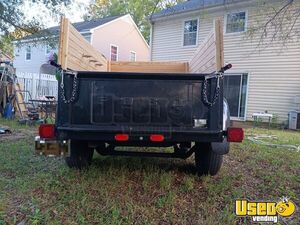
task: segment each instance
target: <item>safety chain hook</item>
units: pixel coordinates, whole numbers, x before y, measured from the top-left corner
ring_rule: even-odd
[[[210,107],[211,107],[216,104],[217,101],[220,95],[220,79],[223,79],[223,74],[221,73],[215,73],[206,77],[203,83],[202,94],[204,104]],[[211,102],[208,99],[207,92],[208,84],[208,80],[215,78],[217,79],[217,82],[216,87],[213,98]]]
[[[70,99],[67,99],[65,94],[64,83],[64,72],[65,71],[61,70],[61,85],[60,83],[61,91],[61,97],[63,101],[65,104],[69,104],[75,101],[78,88],[78,83],[77,72],[72,72],[72,73],[74,76],[72,88],[72,91]]]

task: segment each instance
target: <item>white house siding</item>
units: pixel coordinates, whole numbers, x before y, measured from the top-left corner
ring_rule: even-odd
[[[248,73],[249,78],[248,89],[248,95],[246,109],[246,114],[248,121],[254,112],[261,112],[266,110],[278,116],[279,121],[286,121],[288,117],[288,112],[295,109],[296,105],[293,103],[295,95],[300,95],[300,45],[299,40],[292,43],[288,43],[286,49],[279,44],[267,48],[259,51],[256,49],[259,38],[250,40],[245,34],[224,34],[224,41],[225,62],[232,63],[233,67],[229,73]],[[217,12],[209,13],[189,13],[189,16],[180,17],[162,21],[158,21],[153,25],[152,48],[152,60],[180,60],[189,61],[194,53],[195,48],[186,48],[182,46],[183,21],[192,18],[199,17],[200,25],[199,36],[199,43],[203,40],[213,27],[213,18],[220,17],[224,18],[225,13],[232,11],[242,11],[246,10],[248,13],[248,27],[257,20],[257,8],[244,7],[240,8],[228,7]],[[297,23],[295,29],[299,29],[300,22]]]
[[[185,17],[183,18],[178,18],[165,21],[160,21],[155,24],[152,28],[151,57],[153,61],[179,61],[183,60],[185,61],[191,58],[197,47],[197,46],[193,47],[187,46],[189,47],[183,47],[183,29]],[[201,22],[200,20],[200,32],[198,28],[198,42],[202,41],[202,37],[199,33],[202,31]],[[194,16],[190,18],[195,18]]]
[[[13,62],[14,66],[16,69],[17,73],[29,73],[38,74],[40,70],[41,65],[47,62],[48,60],[48,54],[46,54],[46,44],[42,43],[40,44],[36,42],[34,43],[28,42],[24,42],[26,43],[15,43],[14,50],[14,58]],[[26,54],[26,50],[27,46],[31,46],[31,60],[26,60],[25,56]],[[91,38],[91,34],[84,34],[83,36],[90,42]],[[58,51],[59,50],[55,49],[51,51],[57,53]]]
[[[39,73],[40,66],[47,61],[46,48],[44,45],[37,45],[35,46],[31,44],[31,60],[26,61],[28,60],[25,59],[26,51],[28,44],[19,47],[15,47],[14,52],[14,57],[15,55],[14,62],[14,68],[15,66],[17,72],[24,72]]]

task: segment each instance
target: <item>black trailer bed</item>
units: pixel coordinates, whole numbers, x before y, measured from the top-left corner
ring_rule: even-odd
[[[80,139],[100,141],[113,141],[115,133],[126,133],[132,136],[131,140],[136,141],[141,140],[148,135],[155,133],[166,135],[166,141],[174,142],[187,141],[223,141],[222,123],[223,107],[223,97],[221,92],[217,100],[216,104],[210,107],[203,103],[202,89],[205,78],[208,74],[174,74],[158,73],[152,74],[146,73],[79,72],[77,75],[77,81],[78,89],[76,92],[75,101],[69,104],[63,101],[61,89],[59,92],[58,113],[56,124],[57,132],[59,139]],[[71,98],[74,81],[74,75],[65,75],[64,82],[65,85],[64,90],[67,100]],[[216,79],[208,79],[207,95],[209,100],[215,91]],[[206,121],[206,125],[201,127],[197,126],[195,121]],[[222,79],[220,85],[222,90]]]

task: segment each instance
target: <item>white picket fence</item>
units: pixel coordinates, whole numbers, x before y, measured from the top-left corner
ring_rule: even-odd
[[[21,85],[21,89],[25,91],[24,96],[26,103],[30,98],[35,99],[37,99],[43,96],[55,96],[57,99],[58,89],[58,83],[55,76],[53,75],[45,74],[31,73],[17,72],[17,80],[20,85]],[[28,93],[29,91],[30,95]]]

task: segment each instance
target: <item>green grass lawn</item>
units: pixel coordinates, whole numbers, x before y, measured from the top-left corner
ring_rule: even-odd
[[[95,154],[92,167],[86,171],[77,171],[69,169],[65,166],[63,159],[38,156],[34,155],[34,127],[20,127],[13,122],[9,123],[0,120],[0,124],[11,126],[16,133],[28,131],[24,137],[15,139],[0,138],[0,224],[17,224],[23,221],[27,224],[193,224],[251,224],[250,218],[239,218],[234,215],[234,203],[236,198],[245,198],[259,201],[266,200],[278,201],[280,197],[285,196],[291,197],[298,207],[295,215],[288,221],[281,220],[281,224],[299,224],[300,212],[300,152],[283,149],[260,146],[247,140],[242,144],[233,144],[230,153],[224,157],[224,162],[220,173],[214,177],[199,177],[195,174],[193,158],[187,160],[159,159],[149,159],[118,157],[103,157]],[[300,132],[295,132],[258,129],[247,129],[247,135],[256,134],[270,134],[278,136],[277,143],[300,145]]]

